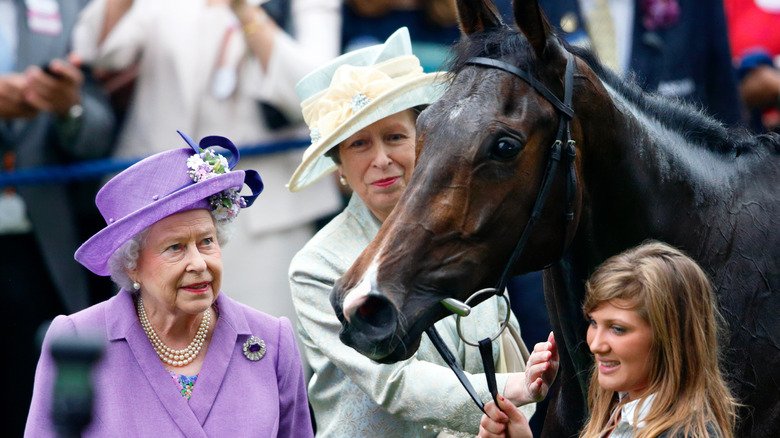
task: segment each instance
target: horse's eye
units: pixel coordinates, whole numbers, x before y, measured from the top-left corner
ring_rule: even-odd
[[[520,144],[516,139],[507,137],[500,137],[492,146],[490,152],[491,158],[501,161],[509,161],[518,155],[522,148]]]

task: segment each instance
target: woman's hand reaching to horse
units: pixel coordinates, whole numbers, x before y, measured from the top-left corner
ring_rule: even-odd
[[[500,437],[515,438],[533,438],[529,424],[523,413],[508,400],[499,396],[498,401],[499,405],[498,408],[492,400],[485,405],[485,413],[480,420],[479,438],[496,438]]]
[[[508,379],[504,391],[504,396],[517,406],[540,401],[544,399],[557,374],[559,363],[559,359],[556,342],[551,331],[546,342],[537,343],[527,362],[525,373],[513,373]]]

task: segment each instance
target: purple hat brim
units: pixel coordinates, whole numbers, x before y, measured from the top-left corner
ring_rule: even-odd
[[[245,173],[240,170],[234,170],[207,180],[195,183],[172,193],[110,224],[94,235],[78,248],[74,256],[76,260],[97,275],[105,276],[110,275],[108,268],[108,260],[115,252],[120,247],[138,233],[162,219],[178,212],[202,208],[210,210],[210,206],[206,200],[210,196],[230,188],[243,188]]]

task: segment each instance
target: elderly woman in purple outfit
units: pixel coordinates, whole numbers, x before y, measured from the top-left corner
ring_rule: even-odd
[[[110,180],[97,195],[96,203],[108,225],[80,247],[74,257],[97,275],[109,275],[122,288],[115,297],[72,315],[56,317],[47,332],[36,374],[34,392],[25,434],[32,437],[57,435],[57,420],[51,416],[57,367],[51,353],[52,343],[61,337],[96,332],[105,342],[104,351],[92,374],[95,396],[91,423],[84,429],[84,436],[305,437],[313,435],[300,356],[290,322],[283,317],[278,319],[233,301],[220,291],[222,276],[221,246],[227,241],[227,225],[242,207],[250,206],[263,187],[256,171],[231,170],[238,160],[238,152],[230,141],[222,137],[206,137],[198,145],[182,134],[190,147],[158,153],[134,165]],[[209,147],[218,146],[231,152],[230,161]],[[239,192],[246,183],[253,195],[241,196]]]

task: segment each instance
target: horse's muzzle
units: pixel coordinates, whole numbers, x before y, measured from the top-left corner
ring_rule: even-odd
[[[340,289],[337,283],[330,296],[332,306],[342,324],[340,338],[343,343],[374,360],[383,361],[393,354],[402,338],[397,336],[398,324],[398,311],[392,302],[385,296],[375,293],[369,293],[349,302],[345,309],[339,294]]]

